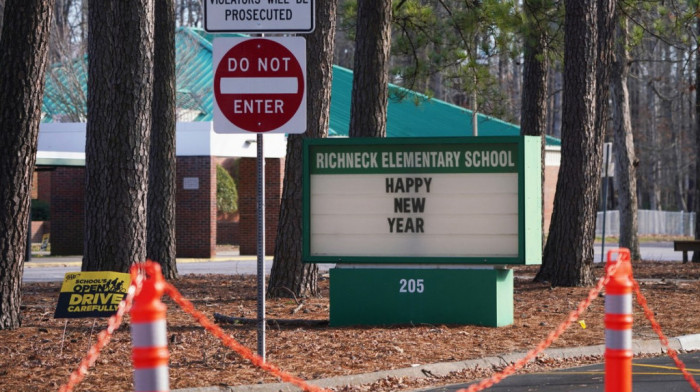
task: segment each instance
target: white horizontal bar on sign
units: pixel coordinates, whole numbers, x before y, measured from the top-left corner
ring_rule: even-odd
[[[350,174],[346,175],[310,175],[310,188],[312,196],[344,194],[351,195],[358,195],[386,193],[386,176],[382,174]]]
[[[506,193],[495,193],[488,195],[484,194],[480,195],[474,194],[440,194],[437,193],[427,196],[424,204],[426,213],[458,215],[487,214],[518,214],[518,195],[515,193],[510,194]]]
[[[475,194],[486,195],[502,193],[518,193],[518,173],[464,173],[460,174],[443,174],[439,176],[446,176],[445,180],[449,186],[445,186],[444,194]],[[437,184],[438,179],[434,180]],[[435,178],[439,175],[433,175]]]
[[[498,215],[518,213],[518,194],[466,195],[461,195],[432,193],[423,195],[378,193],[378,194],[358,196],[338,193],[311,198],[311,214],[347,215],[362,214],[389,214],[397,212],[419,212],[429,214],[447,214],[457,216],[479,214],[477,215],[490,214]],[[411,211],[401,211],[396,209],[402,207],[405,198]],[[412,211],[420,204],[421,208],[416,211]]]
[[[402,269],[441,270],[491,270],[496,269],[494,265],[455,264],[422,264],[418,263],[404,264],[385,264],[379,263],[365,264],[343,263],[339,263],[334,268],[341,269]]]
[[[222,94],[296,94],[298,91],[298,82],[297,78],[291,77],[229,77],[220,79],[220,90]]]
[[[409,174],[397,173],[387,174],[355,174],[333,175],[310,175],[312,195],[333,194],[352,194],[387,193],[387,183],[389,179],[406,178],[411,177],[415,178],[430,179],[430,191],[427,185],[422,186],[419,191],[406,192],[406,194],[419,194],[423,195],[429,193],[456,194],[476,194],[480,195],[487,194],[509,193],[518,194],[518,173],[425,173]]]
[[[312,198],[312,201],[310,210],[312,215],[317,214],[348,215],[365,214],[384,214],[392,212],[394,200],[382,194],[376,195],[370,195],[363,197],[359,197],[348,195],[339,194],[321,198]]]
[[[518,235],[484,235],[468,237],[462,236],[440,236],[413,234],[394,234],[380,235],[375,234],[361,235],[316,234],[311,237],[311,255],[318,256],[374,256],[421,257],[425,256],[444,257],[514,257],[518,255]]]
[[[362,235],[407,234],[414,233],[419,236],[430,235],[452,236],[475,235],[518,235],[518,218],[517,214],[491,215],[470,215],[458,216],[452,215],[400,214],[370,215],[359,213],[355,215],[312,214],[310,220],[310,230],[312,235],[334,234],[339,235]],[[406,227],[410,218],[410,228]]]
[[[311,234],[325,234],[342,235],[365,234],[383,234],[389,231],[386,217],[369,215],[332,215],[321,214],[317,215],[312,215],[310,219]]]

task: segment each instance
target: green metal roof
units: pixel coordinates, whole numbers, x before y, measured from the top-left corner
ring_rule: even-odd
[[[387,113],[387,137],[435,137],[472,136],[472,111],[393,85],[389,85],[391,96],[401,96],[402,99],[390,98]],[[213,116],[213,103],[212,84],[213,77],[212,56],[212,42],[214,36],[245,36],[238,34],[211,34],[199,29],[181,27],[176,30],[176,47],[177,107],[194,111],[198,113],[194,118],[195,121],[211,121]],[[352,71],[334,65],[330,115],[329,136],[347,136],[349,130],[352,83]],[[62,85],[70,86],[74,78],[62,71],[53,73],[58,77],[51,77],[47,74],[43,111],[45,122],[58,121],[70,110],[60,97],[66,90]],[[519,126],[505,122],[489,116],[478,114],[478,135],[483,136],[514,136],[520,133]],[[83,92],[86,91],[86,55],[68,64],[76,71]],[[560,145],[560,140],[547,136],[547,145]],[[60,70],[63,65],[58,64],[51,67]]]
[[[73,59],[71,62],[51,64],[46,74],[45,88],[42,109],[42,121],[47,122],[60,121],[66,117],[71,118],[76,121],[81,120],[81,114],[87,113],[86,105],[87,89],[87,55]]]
[[[472,136],[472,111],[437,99],[430,98],[422,94],[391,84],[389,86],[390,96],[387,111],[387,137],[445,137]],[[353,76],[352,71],[338,66],[334,66],[333,73],[329,135],[334,136],[347,136],[349,131],[351,94]],[[516,136],[520,134],[520,127],[516,125],[479,113],[477,126],[479,136]],[[547,145],[560,145],[560,140],[547,136]]]

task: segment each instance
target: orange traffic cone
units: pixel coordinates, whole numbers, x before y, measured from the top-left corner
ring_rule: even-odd
[[[632,392],[632,328],[633,322],[632,299],[633,284],[632,279],[632,269],[630,251],[624,248],[609,250],[606,271],[613,265],[617,263],[617,268],[606,285],[605,306],[605,391],[610,392]],[[613,254],[617,254],[617,260],[613,260]]]
[[[140,293],[135,297],[131,311],[132,358],[134,370],[134,392],[169,392],[169,370],[168,366],[169,356],[167,345],[166,318],[166,306],[161,300],[165,287],[165,282],[160,265],[149,261],[145,264],[132,266],[132,276],[140,270],[146,274]]]

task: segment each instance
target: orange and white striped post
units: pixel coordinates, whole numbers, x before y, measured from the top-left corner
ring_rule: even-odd
[[[140,292],[134,299],[131,311],[132,360],[134,368],[134,392],[169,392],[169,371],[168,367],[169,355],[167,344],[166,319],[166,306],[161,300],[165,287],[165,281],[159,264],[150,261],[142,265],[132,267],[132,277],[140,268],[146,275]]]
[[[604,319],[605,327],[605,392],[632,392],[632,327],[633,323],[632,300],[633,283],[632,278],[632,269],[630,251],[624,248],[609,250],[607,261],[607,269],[617,262],[617,268],[606,285],[605,306],[605,315]],[[617,260],[613,259],[613,254],[617,254]]]

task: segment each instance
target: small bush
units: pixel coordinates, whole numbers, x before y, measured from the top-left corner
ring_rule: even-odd
[[[235,213],[238,209],[238,196],[236,184],[227,170],[220,165],[217,165],[217,208],[219,212],[228,213]]]
[[[50,207],[48,202],[38,199],[31,199],[31,219],[34,221],[46,221],[50,220]]]

